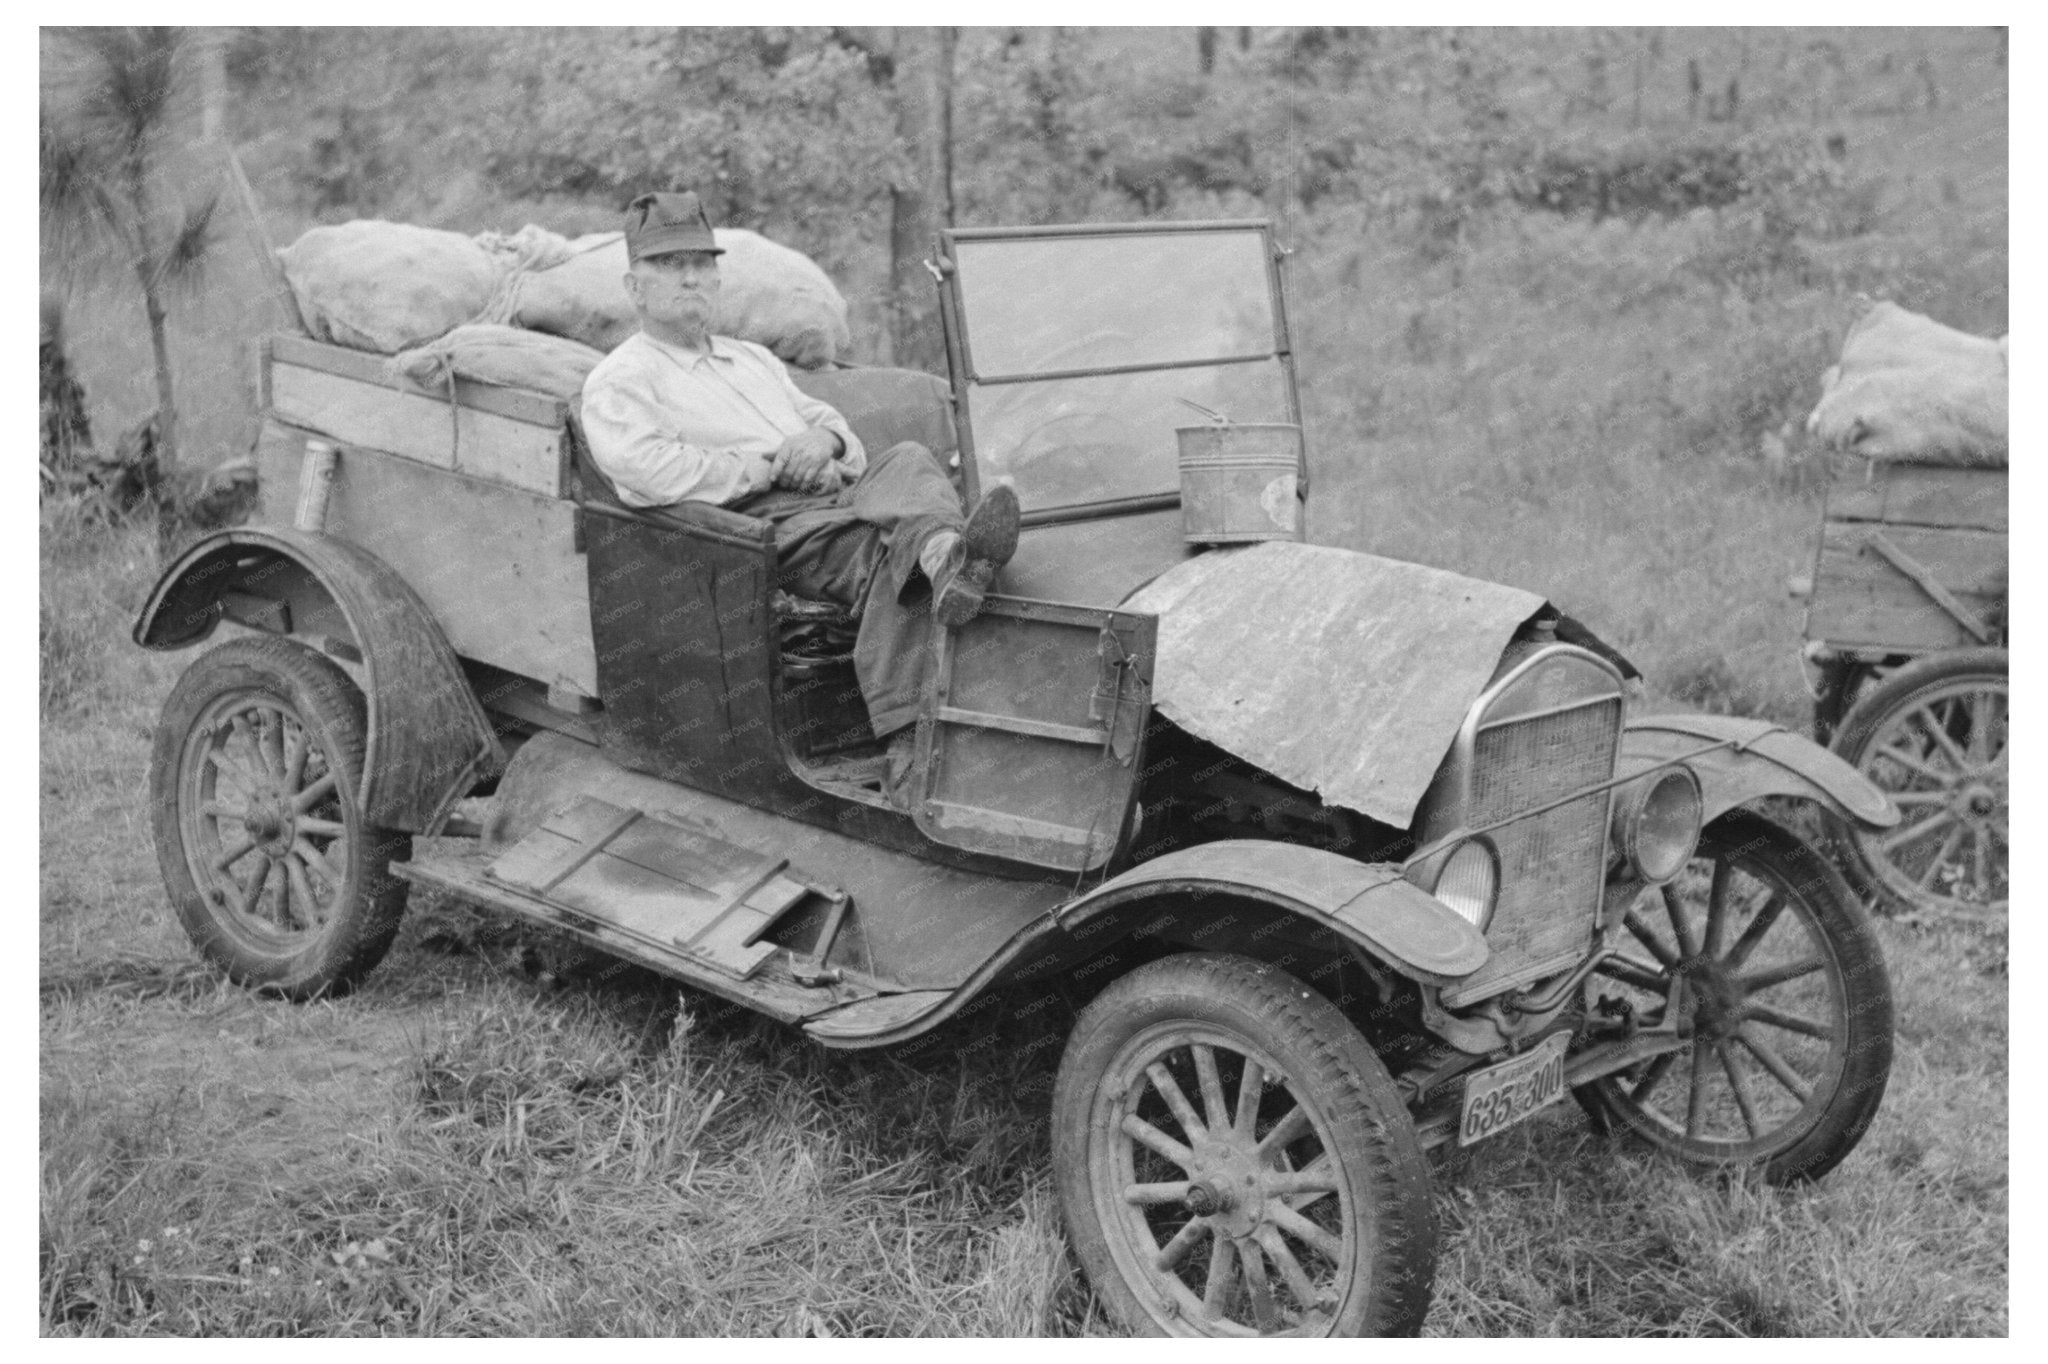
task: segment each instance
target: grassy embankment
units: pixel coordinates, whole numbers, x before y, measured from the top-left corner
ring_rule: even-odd
[[[41,1229],[43,1329],[59,1333],[1071,1333],[1106,1329],[1065,1260],[1046,1162],[1052,1035],[1012,1023],[997,1042],[970,1025],[906,1056],[844,1057],[641,976],[568,970],[459,906],[419,895],[397,949],[357,997],[303,1008],[249,998],[198,968],[164,902],[150,844],[143,778],[154,711],[185,659],[141,655],[125,632],[156,565],[153,529],[91,530],[46,517],[42,539]],[[1857,127],[1859,154],[1892,169],[1874,233],[1842,250],[1745,262],[1743,239],[1711,218],[1639,226],[1506,218],[1434,264],[1333,213],[1296,226],[1299,343],[1319,473],[1316,536],[1546,591],[1638,658],[1654,697],[1799,721],[1798,611],[1782,591],[1807,554],[1817,492],[1797,468],[1774,477],[1751,452],[1754,413],[1801,410],[1847,316],[1849,288],[1875,288],[1964,326],[2003,329],[2004,196],[2000,103]],[[1977,1334],[2005,1330],[2007,1284],[2006,989],[2002,941],[1885,925],[1900,1014],[1898,1062],[1879,1122],[1854,1156],[1819,1188],[1781,1192],[1699,1174],[1597,1138],[1570,1104],[1439,1171],[1446,1253],[1428,1329],[1445,1334]],[[231,267],[178,337],[196,439],[227,449],[247,435],[246,339],[260,310],[253,282]],[[139,331],[123,313],[86,305],[73,332],[104,430],[147,400]],[[1983,177],[1901,172],[1964,145]]]

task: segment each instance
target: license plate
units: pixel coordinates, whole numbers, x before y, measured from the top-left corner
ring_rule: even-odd
[[[1466,1083],[1458,1144],[1470,1145],[1493,1136],[1559,1100],[1564,1094],[1564,1060],[1569,1034],[1555,1032],[1541,1041],[1534,1050],[1472,1074]]]

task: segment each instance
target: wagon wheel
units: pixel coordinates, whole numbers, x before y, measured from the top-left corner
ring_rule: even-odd
[[[1972,649],[1935,654],[1903,667],[1866,692],[1844,720],[1831,746],[1901,807],[1902,823],[1889,830],[1869,831],[1836,819],[1831,826],[1851,880],[1885,912],[1934,911],[1950,917],[1997,919],[2006,914],[2009,834],[2007,736],[2009,718],[2007,656],[2003,649]]]
[[[1191,953],[1154,962],[1115,982],[1081,1014],[1063,1058],[1054,1097],[1054,1156],[1063,1210],[1077,1256],[1104,1303],[1134,1331],[1179,1335],[1412,1335],[1426,1315],[1437,1244],[1425,1164],[1408,1115],[1382,1064],[1336,1008],[1282,971],[1239,957]]]
[[[377,963],[390,944],[403,911],[407,887],[387,870],[410,852],[408,835],[370,827],[357,806],[365,739],[364,700],[340,669],[290,640],[262,637],[231,640],[201,657],[182,676],[167,700],[157,729],[150,777],[154,838],[165,883],[186,931],[200,952],[238,983],[295,998],[344,992]]]
[[[1593,994],[1625,998],[1637,1018],[1651,1025],[1675,1022],[1686,1045],[1581,1089],[1581,1099],[1660,1149],[1701,1164],[1758,1166],[1773,1183],[1818,1178],[1850,1153],[1873,1119],[1889,1075],[1893,1030],[1889,981],[1874,930],[1839,874],[1809,846],[1767,819],[1739,810],[1718,818],[1703,832],[1696,857],[1674,882],[1646,892],[1627,914],[1626,958],[1603,965],[1589,987]]]

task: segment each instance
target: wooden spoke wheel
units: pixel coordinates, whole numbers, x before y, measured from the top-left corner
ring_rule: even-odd
[[[1947,917],[2003,919],[2008,899],[2009,808],[2007,742],[2009,711],[2007,656],[2003,649],[1972,649],[1928,656],[1896,671],[1862,695],[1838,729],[1832,746],[1900,806],[1903,822],[1889,830],[1869,831],[1836,819],[1832,825],[1850,879],[1884,912],[1930,911]]]
[[[1590,985],[1593,995],[1624,999],[1645,1027],[1674,1024],[1686,1045],[1585,1087],[1581,1099],[1660,1149],[1703,1164],[1758,1166],[1773,1183],[1818,1178],[1850,1152],[1874,1118],[1888,1078],[1893,1037],[1891,996],[1881,950],[1868,920],[1838,873],[1808,846],[1774,823],[1739,809],[1716,820],[1704,831],[1694,860],[1671,884],[1646,892],[1628,914],[1627,959],[1603,966]]]
[[[188,934],[202,953],[238,982],[297,998],[345,991],[382,958],[402,916],[406,887],[387,868],[410,851],[408,836],[367,827],[356,805],[364,751],[363,699],[340,669],[298,644],[277,638],[245,638],[223,644],[194,662],[169,696],[157,731],[151,773],[154,835],[165,881]]]
[[[1054,1152],[1065,1219],[1078,1257],[1106,1305],[1133,1330],[1174,1335],[1320,1335],[1413,1334],[1426,1312],[1437,1251],[1426,1166],[1398,1091],[1364,1040],[1332,1005],[1278,969],[1231,955],[1189,954],[1152,963],[1111,984],[1079,1018],[1062,1062],[1054,1099]]]

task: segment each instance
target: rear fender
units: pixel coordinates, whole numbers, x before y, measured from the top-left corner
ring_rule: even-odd
[[[348,664],[367,701],[368,738],[361,798],[367,821],[375,826],[426,834],[436,829],[457,800],[504,765],[504,753],[439,626],[411,588],[383,562],[357,546],[314,532],[244,527],[217,533],[197,542],[166,570],[148,598],[132,633],[137,645],[158,650],[183,648],[206,640],[223,618],[296,638]]]
[[[1710,821],[1730,808],[1768,795],[1809,799],[1864,827],[1879,830],[1897,824],[1901,814],[1884,793],[1844,760],[1792,731],[1766,721],[1727,716],[1676,714],[1630,718],[1625,729],[1618,775],[1682,759],[1699,777],[1704,805],[1703,821]]]
[[[1154,935],[1199,938],[1212,931],[1233,902],[1267,906],[1319,928],[1335,932],[1396,973],[1426,984],[1442,985],[1468,976],[1485,964],[1490,951],[1481,932],[1435,898],[1404,879],[1399,865],[1363,863],[1326,851],[1261,840],[1226,840],[1197,846],[1146,862],[1058,909],[1059,924],[1077,937],[1101,933],[1126,915]],[[1186,922],[1178,932],[1174,921],[1185,914]]]

